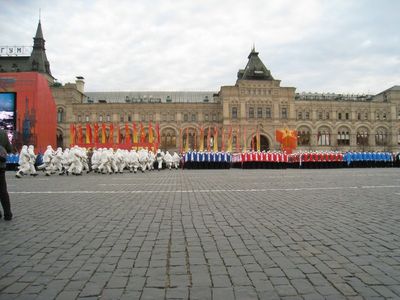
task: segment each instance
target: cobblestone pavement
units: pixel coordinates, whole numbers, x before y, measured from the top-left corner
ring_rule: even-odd
[[[59,176],[16,179],[11,172],[6,174],[15,218],[10,222],[0,220],[0,299],[253,299],[400,299],[400,169],[278,170],[233,170],[187,170],[154,172],[142,174]]]

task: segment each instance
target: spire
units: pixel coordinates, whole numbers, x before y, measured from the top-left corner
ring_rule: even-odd
[[[41,25],[41,21],[39,18],[39,24],[38,22],[37,30],[35,35],[35,39],[43,39],[43,35]]]
[[[45,41],[43,35],[40,16],[35,36],[33,39],[34,41],[33,49],[29,60],[30,65],[31,63],[32,71],[36,71],[41,73],[45,73],[51,76],[50,65],[46,55],[45,48]]]
[[[253,43],[253,47],[248,57],[248,62],[245,68],[238,71],[238,80],[273,80],[273,78],[270,72],[265,66],[261,60],[258,56],[259,53],[255,51],[255,46]]]

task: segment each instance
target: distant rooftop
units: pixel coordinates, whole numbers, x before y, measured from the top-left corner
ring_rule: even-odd
[[[295,100],[302,100],[329,101],[346,101],[365,102],[372,101],[374,96],[375,95],[363,94],[347,94],[325,93],[318,93],[306,92],[302,92],[300,93],[296,93],[295,98]]]
[[[138,91],[134,92],[84,92],[87,97],[84,101],[86,103],[170,103],[207,103],[207,102],[211,103],[215,102],[214,95],[218,92],[210,91],[203,91],[199,92],[187,91]]]

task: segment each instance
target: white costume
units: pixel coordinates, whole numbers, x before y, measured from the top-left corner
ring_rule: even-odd
[[[19,157],[19,169],[16,174],[16,178],[21,178],[23,174],[25,174],[29,173],[34,176],[37,176],[36,169],[35,171],[34,164],[36,157],[33,152],[33,146],[30,146],[29,150],[28,147],[24,145],[21,150]],[[33,160],[33,163],[30,161]],[[33,153],[33,157],[32,155],[31,153]]]
[[[144,149],[140,149],[138,155],[139,153],[139,163],[142,171],[143,173],[146,169],[147,164],[148,160],[148,151]]]
[[[150,170],[154,170],[154,163],[156,159],[156,158],[153,152],[152,151],[148,151],[148,157],[147,168]]]
[[[81,150],[78,146],[74,146],[69,152],[69,157],[70,165],[67,171],[67,175],[71,173],[75,175],[81,175],[83,167],[82,160],[83,155]]]
[[[96,150],[95,149],[91,158],[91,163],[92,169],[94,172],[98,172],[99,164],[100,166],[100,161],[102,150],[101,148],[100,148]]]
[[[166,153],[164,157],[164,160],[166,164],[166,167],[170,170],[171,170],[173,162],[173,158],[169,152],[167,150]]]
[[[162,165],[164,157],[164,153],[159,149],[157,151],[156,158],[158,165],[158,170],[160,171],[162,169]]]
[[[176,170],[177,169],[178,169],[181,157],[180,159],[180,156],[175,152],[174,151],[173,158],[173,164]]]
[[[133,171],[135,173],[136,173],[139,166],[140,166],[139,161],[139,156],[136,150],[131,150],[129,154],[129,168],[131,173]]]
[[[53,171],[52,162],[54,155],[54,150],[53,150],[51,145],[48,145],[46,150],[43,156],[43,164],[39,166],[38,165],[38,169],[44,169],[46,172],[46,176],[50,176]]]
[[[53,160],[52,158],[51,164],[52,172],[56,172],[57,170],[60,174],[61,173],[63,168],[62,163],[62,157],[63,155],[62,148],[58,147],[55,153],[54,152]]]

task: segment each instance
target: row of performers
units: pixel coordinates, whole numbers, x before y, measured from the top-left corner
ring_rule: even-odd
[[[312,152],[300,152],[289,154],[279,151],[250,151],[242,153],[215,152],[209,151],[200,152],[194,151],[188,151],[182,155],[182,164],[183,168],[192,169],[226,169],[231,167],[248,169],[251,168],[269,168],[273,169],[282,168],[331,168],[354,167],[360,168],[365,167],[392,167],[390,166],[400,167],[400,152],[396,154],[388,152],[346,152],[344,153],[336,151]],[[7,160],[7,164],[14,165],[18,164],[19,158],[19,154],[9,154]]]
[[[364,167],[391,167],[393,166],[400,167],[400,153],[395,154],[388,152],[347,152],[343,153],[338,151],[300,152],[290,154],[280,151],[250,151],[242,153],[236,153],[232,154],[224,152],[204,152],[188,151],[183,156],[184,168],[206,169],[213,168],[219,169],[231,167],[248,169],[255,168],[269,168],[273,169],[288,168],[332,168],[355,167],[359,168]]]

